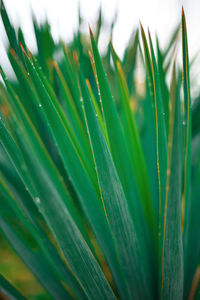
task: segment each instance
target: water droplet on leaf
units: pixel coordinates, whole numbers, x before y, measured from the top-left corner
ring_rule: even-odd
[[[38,205],[40,203],[40,199],[41,198],[37,197],[36,196],[35,201]]]

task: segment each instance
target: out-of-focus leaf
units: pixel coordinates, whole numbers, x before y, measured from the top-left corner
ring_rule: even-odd
[[[25,300],[24,296],[19,293],[4,277],[0,274],[0,291],[3,295],[7,296],[10,300]]]
[[[123,65],[124,71],[126,75],[127,84],[129,89],[129,93],[135,92],[134,79],[134,74],[136,66],[137,58],[137,54],[139,39],[139,33],[137,29],[136,32],[134,34],[134,41],[133,39],[133,35],[131,38],[131,43],[126,49],[124,55],[123,61]]]

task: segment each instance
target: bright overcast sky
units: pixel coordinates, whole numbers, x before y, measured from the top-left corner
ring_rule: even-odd
[[[145,27],[149,26],[151,33],[157,32],[161,40],[162,44],[166,43],[170,33],[174,27],[180,21],[181,13],[181,6],[184,5],[188,28],[189,41],[190,45],[189,49],[194,54],[200,47],[200,20],[199,16],[200,8],[200,0],[80,0],[81,11],[86,23],[93,24],[97,16],[100,4],[102,8],[104,18],[109,24],[114,16],[118,11],[118,17],[114,32],[113,41],[115,47],[119,54],[121,55],[133,29],[138,25],[140,19]],[[33,29],[31,25],[31,8],[39,21],[44,20],[45,16],[49,19],[52,29],[53,36],[57,39],[60,36],[65,39],[71,39],[73,32],[77,29],[78,0],[3,0],[11,18],[16,25],[20,24],[25,34],[26,41],[31,49],[35,50],[35,42],[33,36]],[[7,62],[1,43],[0,52],[0,63],[4,66]],[[0,23],[1,40],[4,44],[6,39],[2,24]]]

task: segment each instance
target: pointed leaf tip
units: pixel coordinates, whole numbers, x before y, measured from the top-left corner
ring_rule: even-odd
[[[150,40],[151,38],[151,36],[149,26],[148,28],[148,33]]]
[[[24,55],[26,54],[25,50],[21,42],[20,41],[20,46],[22,51]]]
[[[186,26],[186,21],[184,8],[182,5],[182,20],[185,26]]]
[[[93,37],[93,34],[90,24],[88,25],[89,27],[89,31],[91,36]]]
[[[4,2],[5,1],[1,0],[1,4],[0,9],[1,11],[6,9],[5,8]]]
[[[139,21],[140,23],[140,27],[142,35],[144,35],[145,34],[143,25],[142,25],[141,21]]]

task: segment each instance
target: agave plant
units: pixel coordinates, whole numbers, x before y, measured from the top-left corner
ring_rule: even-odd
[[[121,61],[117,55],[111,42],[105,55],[100,56],[97,45],[102,22],[100,14],[95,35],[90,29],[91,47],[87,38],[79,29],[72,43],[54,42],[48,24],[40,25],[33,21],[39,53],[33,55],[25,43],[22,30],[16,31],[10,22],[3,4],[1,15],[9,42],[8,56],[17,80],[9,79],[1,68],[0,103],[1,112],[0,131],[0,192],[1,196],[0,229],[18,255],[44,288],[42,299],[171,299],[200,299],[200,217],[200,189],[199,99],[191,103],[188,49],[185,17],[182,13],[182,67],[177,63],[173,50],[176,46],[179,26],[175,31],[167,47],[162,51],[158,40],[154,46],[149,32],[147,40],[142,24],[140,29],[143,48],[140,44],[139,31],[135,31]],[[0,292],[10,299],[24,299],[23,288],[20,292],[2,273],[0,280]],[[136,68],[139,61],[146,75],[142,89],[138,88]],[[170,87],[166,81],[170,75],[171,79]],[[36,290],[35,299],[40,297]]]

